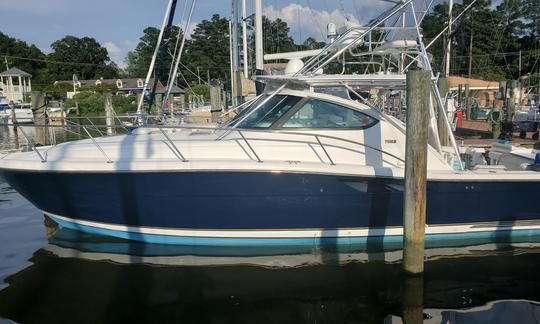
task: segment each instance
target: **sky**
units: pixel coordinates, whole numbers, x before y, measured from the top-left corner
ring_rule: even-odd
[[[45,52],[50,52],[50,44],[66,35],[73,35],[79,37],[88,36],[94,38],[108,49],[111,59],[121,66],[125,66],[125,55],[136,46],[144,28],[151,26],[160,27],[169,0],[16,0],[0,0],[0,11],[2,15],[0,22],[0,31],[8,35],[36,45]],[[389,3],[377,0],[263,0],[263,13],[273,19],[280,18],[288,22],[294,41],[301,42],[310,36],[322,41],[325,37],[327,23],[332,22],[339,26],[348,22],[356,24],[365,24],[383,10],[389,7]],[[231,15],[231,0],[198,0],[188,33],[203,19],[208,19],[215,13],[228,17]],[[185,1],[179,0],[174,23],[185,25],[182,20]],[[252,12],[252,0],[248,0],[248,14]]]

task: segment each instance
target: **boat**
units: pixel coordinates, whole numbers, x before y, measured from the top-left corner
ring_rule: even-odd
[[[12,121],[13,115],[12,110],[14,110],[17,123],[33,123],[33,116],[32,105],[28,103],[17,103],[12,106],[9,104],[0,104],[0,120],[7,121],[9,125],[14,122]]]
[[[367,25],[346,28],[335,40],[303,62],[297,58],[291,59],[287,74],[260,76],[257,81],[267,84],[263,94],[245,105],[230,121],[220,127],[141,125],[126,135],[94,138],[44,147],[33,147],[32,152],[13,153],[0,158],[0,173],[9,184],[63,228],[151,243],[225,247],[270,246],[274,247],[365,244],[368,251],[394,249],[403,242],[403,203],[406,129],[403,122],[384,112],[384,100],[378,100],[386,92],[405,89],[407,68],[431,69],[429,58],[422,41],[418,19],[424,10],[416,12],[413,0],[406,0],[397,4]],[[455,140],[450,132],[453,154],[441,147],[434,112],[431,117],[428,153],[426,243],[433,247],[469,245],[474,242],[525,241],[535,239],[540,232],[540,209],[536,201],[540,191],[540,173],[530,170],[511,171],[496,167],[464,170]],[[321,74],[327,64],[347,51],[355,58],[370,58],[363,64],[378,67],[365,73]],[[388,24],[391,18],[413,15],[405,23],[416,22],[400,32]],[[402,53],[412,60],[397,71],[395,60],[374,61],[373,56],[400,58]],[[438,103],[431,108],[443,111],[444,103],[436,86],[437,78],[433,72],[432,94]],[[371,33],[386,37],[385,43],[372,41]],[[368,100],[360,92],[379,91]]]
[[[493,143],[489,151],[490,165],[499,165],[503,166],[508,170],[520,170],[535,167],[535,160],[540,158],[540,151],[535,149],[517,146],[507,143]]]

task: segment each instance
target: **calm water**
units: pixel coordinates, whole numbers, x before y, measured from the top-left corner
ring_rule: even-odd
[[[63,230],[48,238],[43,215],[0,179],[0,322],[41,323],[111,323],[115,322],[200,323],[485,323],[540,323],[540,288],[538,270],[540,263],[540,249],[521,249],[502,247],[498,253],[475,252],[466,257],[447,257],[428,261],[424,278],[405,278],[399,263],[369,262],[337,262],[351,259],[351,254],[331,256],[320,251],[308,251],[300,255],[253,257],[235,253],[235,257],[211,256],[193,256],[201,251],[176,247],[139,244]],[[322,265],[305,265],[314,260],[322,261]]]

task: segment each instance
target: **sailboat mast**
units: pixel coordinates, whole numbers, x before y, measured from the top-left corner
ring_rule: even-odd
[[[247,11],[246,0],[242,0],[242,17],[243,47],[242,45],[243,51],[243,63],[244,75],[245,79],[249,79],[249,66],[247,36],[247,25],[246,21],[247,17]]]
[[[138,102],[137,113],[139,115],[143,114],[142,108],[144,100],[144,94],[148,88],[149,83],[152,75],[157,57],[159,53],[160,45],[162,41],[164,32],[166,27],[173,3],[177,0],[170,0],[167,8],[166,12],[161,28],[160,35],[159,33],[157,44],[154,51],[148,72],[145,81],[142,91],[142,95],[140,97]]]
[[[233,74],[230,78],[234,80],[234,91],[232,95],[233,101],[233,106],[237,106],[243,102],[242,94],[241,73],[240,63],[239,42],[239,32],[238,28],[239,24],[239,9],[238,0],[233,0],[232,21],[232,52]]]
[[[173,22],[176,9],[177,0],[173,0],[173,2],[168,15],[168,20],[167,25],[164,32],[164,36],[162,41],[160,44],[159,55],[159,59],[158,63],[155,68],[154,75],[155,78],[150,96],[150,100],[149,105],[151,109],[155,101],[155,96],[157,88],[157,85],[161,78],[163,74],[163,68],[165,60],[165,56],[168,50],[170,41]],[[178,38],[181,35],[177,35]]]
[[[255,22],[255,43],[256,65],[256,75],[264,75],[263,49],[263,32],[262,9],[262,0],[254,0]],[[256,84],[257,91],[257,95],[261,94],[264,90],[264,85],[258,81]]]
[[[445,77],[448,78],[450,74],[451,45],[452,31],[452,23],[453,4],[453,0],[449,0],[448,3],[449,8],[448,9],[448,30],[446,46],[445,57]]]

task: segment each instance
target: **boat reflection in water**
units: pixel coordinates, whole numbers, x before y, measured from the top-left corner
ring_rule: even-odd
[[[256,255],[257,251],[237,250],[229,255],[219,255],[223,250],[154,245],[97,236],[61,229],[50,240],[48,245],[34,253],[31,266],[7,278],[8,287],[0,292],[0,317],[26,323],[85,323],[133,321],[137,322],[236,323],[399,323],[404,322],[447,323],[498,322],[512,318],[514,323],[537,323],[539,311],[540,285],[536,272],[540,251],[537,247],[521,248],[511,245],[501,245],[497,252],[489,251],[494,247],[480,245],[473,247],[453,249],[454,253],[447,252],[447,257],[428,257],[424,278],[405,278],[399,259],[393,260],[393,255],[362,252],[313,250],[291,251],[286,255],[275,255],[276,251],[263,251],[262,255]],[[468,256],[457,258],[461,253]]]

